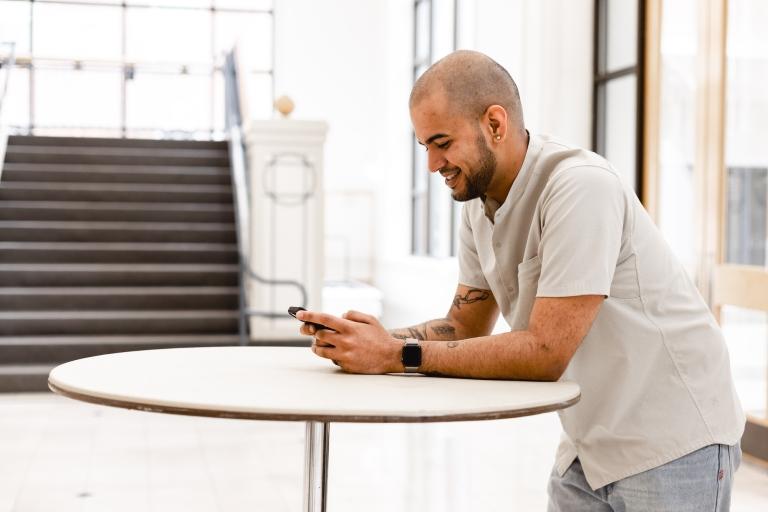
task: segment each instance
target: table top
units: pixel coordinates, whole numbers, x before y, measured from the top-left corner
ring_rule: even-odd
[[[578,385],[571,382],[538,382],[441,378],[416,375],[356,375],[343,372],[327,360],[317,357],[307,348],[273,347],[202,347],[128,352],[92,357],[69,362],[54,368],[49,375],[49,387],[55,392],[82,401],[132,409],[188,415],[284,421],[367,422],[425,422],[487,420],[532,415],[565,408],[576,403],[581,395]]]

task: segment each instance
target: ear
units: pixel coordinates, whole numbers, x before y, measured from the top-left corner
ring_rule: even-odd
[[[492,143],[497,144],[503,141],[507,134],[508,123],[507,122],[508,118],[506,110],[501,105],[492,105],[488,107],[483,115],[482,123],[484,126],[484,131],[489,134],[490,139]]]

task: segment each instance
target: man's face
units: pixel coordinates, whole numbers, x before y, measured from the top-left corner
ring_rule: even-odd
[[[468,168],[465,174],[465,180],[466,186],[463,190],[453,189],[452,198],[457,201],[466,201],[486,195],[496,170],[496,160],[495,156],[488,146],[480,130],[478,128],[475,143],[475,148],[478,158],[477,162],[473,168]]]
[[[488,146],[477,120],[468,119],[462,116],[450,113],[443,107],[447,102],[437,93],[416,103],[411,111],[412,121],[418,142],[428,151],[428,168],[430,172],[439,172],[445,179],[445,184],[451,189],[452,198],[457,201],[465,201],[486,195],[495,175],[497,161],[494,154]]]

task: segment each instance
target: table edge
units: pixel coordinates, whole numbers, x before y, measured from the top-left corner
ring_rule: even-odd
[[[493,420],[529,416],[551,412],[569,407],[577,403],[581,397],[581,392],[571,399],[546,405],[506,411],[496,411],[484,413],[472,413],[416,416],[376,415],[354,415],[275,413],[236,412],[184,407],[146,404],[132,401],[107,398],[70,391],[55,385],[49,379],[48,388],[55,393],[76,400],[99,405],[149,412],[204,417],[270,421],[305,421],[347,423],[424,423]]]

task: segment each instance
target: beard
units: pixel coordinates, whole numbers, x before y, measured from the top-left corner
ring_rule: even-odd
[[[456,201],[463,202],[480,197],[484,197],[491,182],[495,174],[497,163],[495,156],[486,143],[480,132],[476,140],[476,148],[479,155],[478,163],[474,171],[467,169],[467,172],[463,172],[466,184],[463,190],[454,190],[451,197]]]

